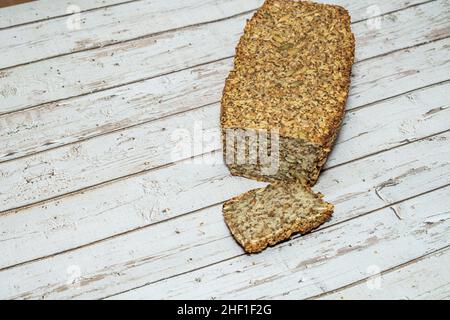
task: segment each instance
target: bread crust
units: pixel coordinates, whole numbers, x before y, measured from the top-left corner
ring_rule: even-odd
[[[355,40],[350,28],[350,17],[347,11],[340,6],[320,4],[303,1],[277,0],[266,0],[264,4],[247,23],[244,33],[237,46],[233,69],[226,80],[221,103],[221,122],[222,128],[278,129],[281,136],[300,138],[325,148],[330,148],[342,121],[349,89],[351,69],[354,60]]]

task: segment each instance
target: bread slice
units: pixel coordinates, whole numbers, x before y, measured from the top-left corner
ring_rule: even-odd
[[[221,104],[221,121],[225,160],[232,174],[264,181],[289,180],[302,180],[309,185],[314,185],[333,144],[342,120],[349,89],[351,69],[354,59],[354,37],[350,28],[350,16],[344,8],[333,5],[318,4],[304,1],[282,0],[267,0],[247,24],[236,50],[234,67],[226,81]],[[238,148],[231,134],[236,130],[276,132],[278,136],[274,141],[279,145],[262,151],[261,140],[244,139],[245,149],[257,146],[257,157],[248,161],[235,161]],[[277,170],[262,170],[265,165],[259,157],[262,153],[274,151]]]
[[[299,232],[304,234],[319,226],[331,217],[333,210],[333,205],[322,201],[322,195],[313,193],[310,188],[305,186],[298,182],[275,182],[266,187],[249,191],[234,198],[224,203],[223,208],[223,214],[228,227],[239,244],[249,253],[260,252],[268,246],[287,239],[294,233]]]

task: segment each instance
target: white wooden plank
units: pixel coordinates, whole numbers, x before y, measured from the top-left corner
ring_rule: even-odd
[[[191,168],[183,161],[170,167],[105,185],[85,192],[3,214],[0,218],[0,250],[3,254],[0,268],[60,252],[150,224],[218,203],[258,185],[250,180],[232,179],[223,163],[216,166],[195,166]],[[346,114],[344,127],[327,167],[334,166],[384,149],[389,148],[448,129],[448,104],[450,92],[450,82],[377,104]],[[329,192],[335,192],[333,183],[329,188]],[[162,209],[167,209],[167,214],[162,214]],[[220,159],[220,152],[213,158]],[[10,248],[21,248],[21,250],[10,250]],[[366,136],[366,142],[359,139]],[[322,182],[317,190],[324,186]],[[99,231],[98,224],[103,226]],[[33,189],[29,192],[39,192]]]
[[[37,1],[34,1],[30,3],[26,3],[0,9],[0,28],[12,27],[18,25],[67,15],[75,11],[73,6],[77,6],[80,10],[80,12],[104,7],[129,1],[130,0],[60,0],[56,1],[52,0],[41,0]]]
[[[450,300],[450,250],[446,249],[435,254],[431,255],[400,268],[383,273],[373,275],[365,281],[328,295],[321,297],[321,299],[368,299],[375,300],[398,299],[417,300],[430,299],[434,300],[443,299]]]
[[[447,80],[450,73],[450,61],[448,57],[447,52],[450,47],[450,42],[448,38],[443,40],[431,43],[418,47],[396,52],[380,58],[368,60],[366,63],[361,63],[354,65],[353,70],[355,77],[359,78],[357,85],[351,85],[350,95],[347,104],[354,106],[361,106],[379,100],[380,95],[394,96],[414,89],[420,87]],[[421,66],[426,66],[425,70]]]
[[[72,17],[70,21],[65,17],[4,30],[0,30],[0,39],[6,40],[0,43],[0,51],[4,52],[0,64],[0,68],[8,67],[59,55],[95,48],[168,30],[224,18],[258,8],[264,0],[249,0],[245,1],[233,0],[222,1],[216,0],[151,1],[145,0],[107,8],[84,13],[79,16],[80,22]],[[369,18],[371,11],[366,8],[377,6],[374,13],[381,14],[406,7],[405,3],[398,1],[388,2],[392,5],[383,5],[383,1],[358,1],[357,5],[342,0],[335,2],[349,8],[355,21]],[[375,31],[370,33],[369,37],[362,39],[363,43],[380,39]],[[374,24],[366,23],[358,27],[375,29]],[[404,23],[408,15],[400,14],[398,23]],[[407,6],[420,4],[426,0],[417,0]],[[431,22],[423,26],[425,30],[436,23]],[[430,17],[438,20],[445,19],[445,14],[438,17]],[[378,18],[379,28],[382,28],[383,18]],[[426,12],[435,8],[424,8]],[[387,39],[388,43],[393,40]]]
[[[314,2],[334,4],[342,6],[348,10],[351,14],[352,22],[358,22],[362,20],[369,20],[369,24],[373,26],[377,26],[380,20],[375,18],[381,17],[381,15],[403,9],[423,3],[428,1],[416,0],[411,1],[407,0],[398,0],[388,1],[384,0],[378,1],[368,1],[364,0],[360,1],[338,0],[329,0],[321,1],[319,0]]]
[[[264,0],[187,0],[177,1],[155,0],[144,0],[79,14],[79,19],[63,17],[26,25],[16,28],[0,30],[0,49],[2,56],[0,63],[0,69],[64,54],[102,47],[106,45],[187,26],[203,23],[225,18],[258,8]]]
[[[234,259],[136,289],[113,298],[120,299],[137,299],[156,298],[173,299],[177,298],[188,299],[198,298],[209,299],[303,299],[315,294],[321,293],[366,277],[375,270],[389,268],[449,245],[450,239],[447,235],[450,230],[450,219],[445,219],[441,223],[427,224],[427,220],[434,215],[450,208],[450,187],[395,205],[402,214],[402,221],[388,208],[307,236],[298,238],[290,242],[269,250],[270,260],[265,254],[247,256],[242,255]]]
[[[387,149],[436,133],[441,132],[450,128],[450,83],[443,84],[412,92],[360,109],[348,111],[344,119],[343,124],[334,148],[324,168],[326,168],[342,164],[348,161],[362,157],[372,153]]]
[[[225,20],[136,40],[46,60],[6,70],[0,73],[2,80],[0,91],[4,98],[0,102],[0,113],[10,112],[40,104],[101,90],[136,81],[157,76],[232,56],[234,52],[234,48],[242,32],[245,21],[251,14]],[[358,47],[357,57],[360,61],[396,49],[408,47],[425,38],[429,41],[450,35],[450,29],[442,25],[442,21],[433,18],[437,9],[442,10],[441,17],[448,17],[446,6],[442,0],[438,0],[420,6],[435,6],[424,12],[414,7],[390,14],[383,21],[382,28],[375,32],[375,36],[356,34],[358,42],[362,35],[364,46]],[[398,17],[409,14],[409,29],[400,28],[395,21]],[[369,30],[373,35],[373,31],[369,29],[365,20],[354,25],[355,32]],[[386,41],[386,47],[380,46],[378,38],[397,39],[392,42]],[[440,32],[429,32],[430,28]],[[21,87],[20,83],[28,83]],[[445,18],[447,25],[450,20]],[[427,28],[422,27],[427,24]]]
[[[99,139],[93,139],[13,161],[0,164],[0,174],[2,181],[0,188],[0,211],[28,204],[97,184],[102,182],[164,165],[190,156],[177,151],[176,146],[180,148],[185,147],[187,143],[191,143],[197,128],[199,133],[206,135],[211,131],[216,130],[216,137],[209,143],[204,143],[191,152],[197,154],[212,151],[221,148],[221,143],[218,132],[220,112],[220,107],[217,104],[141,126],[103,136]],[[182,138],[186,129],[189,140]]]
[[[433,180],[431,184],[435,183],[436,175],[432,174],[428,173],[430,172],[424,173],[422,172],[424,171],[428,171],[429,169],[430,168],[425,168],[424,170],[424,166],[416,168],[418,169],[416,170],[419,171],[420,175],[423,175],[422,178],[427,179],[431,179]],[[441,111],[441,108],[437,109],[433,108],[428,110],[427,113],[428,111],[432,112],[427,115],[430,115],[437,114],[441,116],[445,116],[445,113],[442,112],[446,112],[445,106],[444,104],[444,107]],[[138,208],[136,212],[140,212],[142,220],[135,219],[137,220],[134,221],[139,221],[138,223],[139,225],[139,222],[145,221],[147,221],[143,223],[147,223],[149,222],[148,217],[148,215],[146,219],[144,214],[148,214],[148,211],[146,211],[147,207],[144,207],[144,209],[139,211],[139,207]],[[144,283],[142,279],[144,277],[139,278],[139,280],[135,280],[136,276],[136,274],[131,274],[131,271],[128,275],[128,279],[133,278],[126,284],[128,285],[123,287],[125,288],[129,287],[131,282],[135,281],[135,283],[140,282],[141,284]],[[389,180],[383,181],[386,183],[382,183],[379,187],[384,190],[386,189],[386,185],[389,189],[392,184],[393,183],[397,183],[397,181],[388,179]],[[63,221],[59,220],[60,221],[56,223],[55,222],[54,229],[63,228],[68,226],[70,225],[66,223],[69,221]],[[444,170],[447,170],[443,172],[444,177],[445,175],[448,171],[443,163],[442,162],[437,164],[438,165],[438,169],[441,170],[440,174],[441,173],[442,174],[442,166],[444,166]],[[399,176],[400,180],[401,180],[405,178],[405,174],[407,175],[409,175],[412,173],[408,171],[407,170],[404,174]],[[443,159],[447,159],[444,157],[448,157],[448,153],[442,153],[442,152],[437,155],[439,157],[443,157]],[[136,263],[138,264],[142,263],[146,264],[148,260],[147,257],[142,260],[140,260]],[[89,275],[86,278],[86,282],[92,281],[93,279],[95,283],[98,279],[97,278],[91,279]],[[111,281],[111,279],[109,277],[106,282],[110,281],[109,282],[109,286],[113,285],[117,280]],[[108,247],[108,251],[107,255],[109,255],[112,250],[114,253],[115,247]],[[42,288],[41,288],[37,291],[46,294],[46,289]],[[123,204],[124,203],[116,202],[116,207],[117,205],[120,209]],[[52,238],[55,234],[54,235],[53,230],[50,230],[48,234],[46,234],[46,235],[50,234]],[[86,233],[90,232],[93,233],[94,233],[98,230],[91,229],[86,232]],[[406,188],[407,189],[403,189],[400,191],[405,193],[410,191]],[[155,202],[150,202],[146,201],[148,202],[143,202],[145,205],[154,203]],[[45,223],[45,224],[48,228],[49,224],[49,218]],[[68,290],[63,284],[62,289],[63,291]],[[210,180],[207,179],[209,179],[207,176],[206,184],[207,182],[209,187],[210,186],[209,184]],[[90,214],[89,213],[85,214],[88,220],[90,216]],[[215,238],[211,238],[206,241],[214,241]],[[88,287],[89,285],[90,284],[85,284],[83,281],[83,286]],[[158,179],[157,177],[156,181],[160,181],[159,179],[163,176],[158,176]],[[442,182],[442,180],[441,178],[437,178],[438,182]],[[401,117],[395,119],[395,121],[400,121]],[[440,122],[438,121],[437,123],[442,125],[443,122],[441,120]],[[134,186],[130,185],[128,190],[132,190],[131,188]],[[382,197],[384,200],[386,197],[386,195],[383,194]],[[133,207],[135,205],[134,198],[132,203]],[[172,233],[177,234],[178,234],[178,232],[176,232],[181,230],[176,230],[176,231]],[[115,246],[120,246],[120,244],[119,243],[115,243]],[[115,280],[120,274],[120,271],[119,273],[114,276],[116,276]],[[62,287],[57,287],[56,291],[60,290],[61,288]],[[74,228],[79,228],[79,225],[75,225]],[[65,271],[66,273],[71,270],[68,270],[66,267]],[[390,197],[392,193],[388,193],[387,196]],[[82,261],[87,261],[90,259],[85,257],[86,259]],[[416,189],[410,189],[415,192],[418,190]],[[7,213],[9,214],[5,216],[12,216],[11,213]],[[168,232],[166,228],[167,233],[172,231],[172,228],[171,230],[170,228]],[[411,169],[411,168],[409,169],[413,170],[413,174],[415,174],[414,172],[415,168]],[[159,273],[158,265],[156,265],[156,269],[158,270]],[[97,294],[97,292],[93,293],[92,292],[93,296]],[[202,252],[199,252],[201,251],[197,252],[197,256]],[[153,190],[153,185],[149,188]],[[105,213],[101,212],[100,215],[101,216]],[[192,232],[193,231],[189,231],[188,234],[191,234]],[[93,253],[97,251],[92,251],[90,252],[91,254]],[[148,273],[149,269],[144,270]],[[99,280],[102,280],[102,273],[100,276],[101,279]],[[114,219],[114,217],[112,215],[110,218]],[[112,221],[106,219],[103,221]],[[222,224],[220,228],[224,229]],[[133,250],[128,247],[127,246],[128,250]],[[186,199],[190,200],[190,198],[186,197]],[[114,232],[118,232],[117,230],[121,229],[119,228]],[[111,197],[111,193],[110,192],[109,197]],[[199,225],[202,223],[200,222],[197,224]],[[189,264],[189,259],[186,259],[188,262]],[[158,261],[162,263],[165,261]],[[353,210],[351,214],[355,213],[354,212]],[[220,217],[220,215],[217,215],[215,216]],[[53,293],[49,295],[51,296],[54,294]],[[205,181],[202,181],[202,183],[205,183]],[[145,187],[144,189],[144,195],[145,193]],[[23,223],[26,220],[22,220]],[[131,225],[133,225],[134,222],[130,224]],[[221,168],[224,169],[223,165]],[[72,207],[75,209],[76,206]],[[44,209],[42,206],[41,210]],[[217,220],[217,222],[220,221],[222,220]],[[448,47],[449,46],[445,47],[444,48],[444,49]],[[446,70],[444,67],[444,71],[446,71]],[[385,169],[390,169],[386,167]],[[222,179],[222,177],[221,177],[218,179]],[[351,177],[352,179],[356,177]],[[152,222],[152,221],[150,218],[150,222]],[[169,236],[169,241],[171,241]],[[169,251],[170,249],[172,247],[169,247]],[[99,285],[104,285],[103,283]],[[181,203],[178,204],[181,206]],[[139,275],[139,272],[136,273]],[[397,124],[400,122],[396,122]],[[337,200],[341,200],[343,199],[339,199]],[[129,205],[131,204],[127,204],[127,206]],[[201,230],[199,233],[201,234]],[[156,241],[159,239],[160,239],[159,237]],[[205,244],[201,244],[199,245],[203,245]],[[85,248],[81,249],[84,250]],[[39,282],[41,279],[40,277]],[[62,281],[60,284],[63,283]],[[97,290],[96,288],[94,291]],[[426,130],[422,131],[425,132],[425,131]],[[402,143],[401,140],[400,143]],[[435,164],[434,164],[432,165],[437,165]],[[404,169],[404,167],[401,168]],[[426,185],[429,186],[429,184]],[[380,192],[377,193],[380,194]],[[154,195],[154,193],[151,194]],[[219,224],[218,224],[216,225],[221,225]],[[71,228],[69,227],[68,227],[69,229]],[[62,233],[59,234],[62,235]],[[57,239],[55,238],[54,238],[52,239]],[[113,260],[115,259],[113,258],[112,258]],[[160,263],[159,266],[161,266]],[[160,268],[165,268],[163,267],[162,267]],[[154,276],[154,274],[151,275]],[[92,294],[90,293],[89,293],[87,294]],[[419,110],[418,108],[417,111]],[[444,154],[443,156],[441,155]],[[346,201],[345,199],[344,202]],[[360,209],[359,207],[358,210]],[[67,237],[67,232],[66,235]],[[30,252],[29,250],[28,253]],[[440,164],[440,168],[439,166]]]
[[[221,205],[145,228],[78,249],[0,271],[0,297],[5,298],[17,297],[28,298],[99,298],[137,287],[242,254],[241,250],[231,237],[221,217]],[[335,214],[327,227],[385,206],[450,183],[450,170],[448,140],[450,136],[449,132],[429,139],[420,141],[342,166],[325,171],[316,188],[326,194],[328,200],[336,204]],[[78,227],[86,234],[101,233],[106,226],[114,228],[110,222],[121,223],[127,219],[134,220],[133,215],[141,216],[143,208],[148,210],[155,202],[151,197],[146,197],[120,210],[120,198],[129,199],[128,195],[120,193],[121,184],[116,190],[114,196],[102,194],[99,188],[71,199],[72,207],[68,207],[62,202],[47,206],[41,213],[49,220],[55,216],[62,218],[74,216],[68,212],[80,211],[86,203],[86,197],[90,197],[92,204],[97,201],[96,215],[101,216],[104,222],[99,230],[98,223],[87,223]],[[329,237],[347,249],[347,242],[355,241],[354,227],[363,228],[357,237],[371,237],[378,218],[367,220],[356,219],[360,223],[336,227],[348,236],[334,233]],[[408,231],[416,238],[427,243],[427,248],[435,247],[449,240],[444,231],[435,228],[448,227],[448,223],[432,225],[428,236],[434,235],[432,239],[420,237],[427,234],[416,231],[411,225],[398,225],[399,222],[389,228],[401,232]],[[324,256],[328,252],[325,245],[329,242],[326,228],[320,235],[303,237],[305,241],[312,238],[323,242],[304,245],[310,249],[303,255],[303,248],[296,248],[295,258],[304,261],[311,259],[308,255]],[[263,255],[256,255],[268,263],[282,262],[277,254],[290,244],[301,245],[303,241],[292,241],[269,250]],[[79,266],[83,279],[75,286],[67,285],[68,276],[67,271],[70,266]],[[430,210],[439,209],[441,205],[448,205],[448,201],[431,201],[427,200],[423,203],[435,205]],[[60,223],[60,229],[66,227],[66,233],[76,224],[69,221]],[[409,223],[408,212],[396,206],[405,222]],[[93,220],[93,212],[78,214]],[[189,193],[182,190],[181,199],[189,199]],[[128,189],[133,185],[137,188],[139,181],[134,182],[132,177]],[[223,279],[237,288],[240,283]],[[173,293],[161,292],[161,296],[171,297]],[[11,220],[20,219],[18,215],[11,215]],[[387,216],[396,217],[390,209]],[[167,173],[167,177],[173,177],[175,173]],[[183,284],[183,276],[176,278]],[[119,205],[118,210],[107,210]],[[23,210],[24,220],[29,215]],[[216,187],[211,187],[211,193],[215,193]],[[341,266],[352,266],[347,262]],[[59,232],[61,239],[65,232]],[[382,213],[382,221],[387,220]],[[207,196],[216,197],[208,192]],[[281,264],[288,263],[286,258]],[[250,277],[246,274],[246,283]],[[267,255],[272,258],[267,262]]]
[[[234,55],[234,47],[239,36],[249,15],[243,15],[228,20],[161,34],[151,37],[88,51],[81,52],[14,68],[1,72],[2,82],[2,93],[4,98],[0,100],[0,113],[17,110],[37,104],[101,90],[123,84],[157,76]],[[27,83],[27,86],[21,86],[20,83]]]
[[[398,42],[400,39],[410,47],[422,43],[449,36],[448,31],[450,25],[449,21],[450,15],[450,3],[446,0],[433,1],[407,9],[383,16],[375,23],[358,23],[351,27],[356,37],[356,50],[360,51],[369,46],[372,53],[366,53],[365,52],[358,54],[362,59],[392,51],[399,49]],[[376,3],[371,4],[376,6]]]
[[[0,118],[0,150],[4,151],[0,156],[0,160],[9,160],[103,134],[129,126],[163,117],[175,113],[189,110],[199,106],[217,102],[220,98],[224,80],[232,65],[231,59],[218,62],[145,81],[140,83],[100,92],[92,95],[68,100],[60,103],[53,103],[21,112],[6,115]],[[389,101],[381,105],[388,118],[403,117],[408,110],[415,119],[417,112],[429,112],[422,109],[430,98],[423,99],[420,92],[417,97],[409,95],[394,104],[403,106],[389,111]],[[369,129],[358,132],[359,137],[350,136],[342,139],[349,139],[349,152],[353,154],[354,149],[362,152],[365,146],[371,145],[370,150],[380,150],[396,143],[391,140],[386,140],[386,136],[391,138],[396,137],[397,128],[393,128],[390,135],[378,136],[368,142],[365,136]],[[438,86],[433,94],[429,105],[447,113],[446,102],[440,98],[447,97],[447,87]],[[353,88],[375,80],[378,86],[387,85],[391,80],[378,79],[377,75],[373,78],[357,69],[353,81]],[[402,130],[411,134],[403,139],[414,139],[417,135],[414,121],[406,119],[399,119]],[[369,126],[373,119],[371,114],[359,114],[363,117],[345,123],[343,132],[346,132],[346,125]],[[417,57],[422,57],[423,61],[411,59],[421,66],[419,70],[422,74],[427,73],[431,75],[434,69],[432,65],[427,64],[427,58],[418,52]],[[406,51],[399,61],[407,65],[393,68],[401,75],[412,67],[406,58],[410,53]],[[389,70],[389,66],[396,57],[390,61],[386,59],[379,62],[379,66]],[[351,110],[359,106],[351,97],[347,109]],[[399,80],[396,85],[403,83],[411,85],[410,77]],[[332,154],[328,164],[337,164]],[[375,67],[371,62],[362,62],[370,64],[368,68]],[[438,131],[431,132],[437,132],[447,129],[440,126]],[[437,68],[442,69],[439,63],[434,63]],[[419,125],[424,123],[419,117]],[[435,129],[434,125],[425,128]],[[349,160],[341,157],[342,162]],[[439,124],[445,126],[445,121]],[[380,125],[375,121],[373,125]],[[364,99],[364,95],[358,99]],[[377,96],[381,99],[385,96]]]
[[[226,76],[232,67],[232,60],[228,59],[141,82],[55,103],[46,104],[40,107],[0,116],[0,160],[7,160],[60,146],[120,129],[205,105],[219,102]]]
[[[192,109],[199,106],[220,101],[224,81],[232,65],[232,60],[228,59],[145,81],[55,103],[46,104],[40,107],[0,116],[0,161],[8,160],[92,137],[175,113]],[[450,74],[450,62],[445,52],[450,44],[450,40],[446,39],[438,42],[387,55],[380,58],[361,62],[354,67],[352,85],[346,110],[351,110],[365,104],[396,95],[449,78]],[[360,137],[355,143],[366,137]],[[396,85],[392,86],[394,80]]]

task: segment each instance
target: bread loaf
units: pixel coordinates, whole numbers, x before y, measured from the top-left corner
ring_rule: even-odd
[[[339,6],[289,0],[267,0],[248,23],[237,47],[234,67],[226,81],[221,106],[221,121],[225,160],[232,174],[265,181],[288,180],[302,180],[308,185],[314,185],[333,144],[342,120],[349,88],[350,75],[354,57],[354,37],[350,28],[350,18],[348,12]],[[235,130],[244,130],[244,135],[254,132],[264,131],[277,135],[273,141],[277,144],[276,149],[273,144],[264,150],[257,150],[266,148],[264,136],[254,139],[244,138],[246,145],[244,157],[248,161],[236,160],[239,148],[234,140]],[[265,165],[259,157],[265,152],[272,153],[276,162],[276,170],[264,170]]]

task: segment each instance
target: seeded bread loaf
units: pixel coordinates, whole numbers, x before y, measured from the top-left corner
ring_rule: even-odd
[[[275,182],[264,188],[252,190],[227,201],[223,206],[223,212],[225,220],[234,237],[246,252],[253,253],[260,252],[268,246],[287,239],[294,233],[299,232],[304,234],[319,226],[331,217],[333,205],[322,201],[322,194],[315,194],[307,187],[298,182]]]
[[[354,58],[354,37],[350,28],[350,18],[348,12],[339,6],[319,4],[304,1],[282,0],[267,0],[247,24],[236,50],[234,67],[226,81],[222,100],[221,121],[225,160],[232,174],[265,181],[288,180],[301,180],[310,185],[314,184],[333,144],[342,120],[349,88],[350,73]],[[235,156],[237,148],[234,142],[227,142],[227,135],[237,129],[269,131],[275,129],[279,135],[279,146],[277,150],[277,170],[269,173],[264,172],[260,161],[237,162]]]

